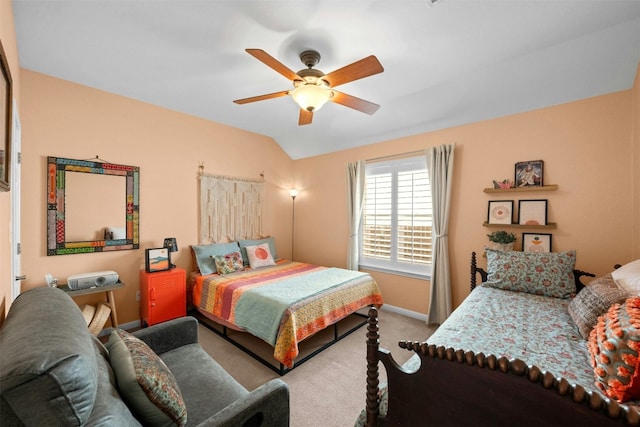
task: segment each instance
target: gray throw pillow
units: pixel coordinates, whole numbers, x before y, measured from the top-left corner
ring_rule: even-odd
[[[623,303],[630,295],[616,284],[611,274],[607,274],[594,280],[582,289],[568,306],[568,312],[576,324],[580,332],[581,336],[585,339],[589,339],[589,334],[597,322],[599,316],[605,314],[610,307],[616,303]]]

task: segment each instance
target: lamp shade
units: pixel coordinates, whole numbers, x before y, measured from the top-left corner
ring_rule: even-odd
[[[178,248],[176,238],[171,237],[169,238],[165,238],[164,241],[163,247],[169,249],[169,252],[177,252]]]
[[[297,189],[290,189],[289,192],[290,196],[294,199],[295,199],[299,192]]]
[[[295,88],[291,93],[293,100],[303,109],[312,112],[319,110],[332,96],[332,92],[328,89],[322,86],[315,84],[304,84]]]

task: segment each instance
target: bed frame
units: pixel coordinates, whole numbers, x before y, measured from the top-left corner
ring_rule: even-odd
[[[333,337],[311,353],[295,360],[293,365],[290,369],[283,364],[278,362],[277,366],[273,363],[258,354],[229,335],[229,330],[232,329],[239,333],[248,334],[250,333],[226,326],[215,321],[207,317],[196,309],[189,313],[204,326],[241,350],[250,356],[275,372],[280,376],[284,375],[325,350],[362,327],[368,323],[367,315],[356,311],[329,326],[325,329],[333,328]],[[358,317],[357,323],[349,328],[345,331],[339,324],[349,317]],[[322,332],[323,331],[319,331],[315,334]]]
[[[518,359],[513,359],[430,345],[425,342],[399,341],[399,347],[419,354],[421,364],[415,373],[406,371],[394,360],[390,352],[379,347],[378,312],[374,306],[368,312],[367,345],[366,426],[406,426],[417,425],[450,426],[472,425],[477,426],[554,425],[604,426],[613,425],[640,426],[640,413],[636,408],[620,404],[597,393],[585,390],[582,386],[571,384],[568,380],[543,371]],[[388,388],[388,411],[384,418],[379,416],[380,393],[379,388],[379,361],[385,366]],[[480,274],[486,281],[486,272],[476,266],[475,253],[473,253],[471,264],[471,289],[475,287],[476,274]],[[582,276],[594,276],[589,273],[576,271],[576,284]]]

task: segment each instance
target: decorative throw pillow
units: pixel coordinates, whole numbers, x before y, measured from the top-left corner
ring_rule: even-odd
[[[215,255],[214,260],[216,267],[217,273],[222,275],[225,274],[229,274],[234,272],[243,270],[244,266],[240,252],[235,252],[225,255]]]
[[[270,252],[274,260],[278,259],[277,257],[276,250],[275,241],[274,237],[267,237],[259,239],[239,240],[238,242],[241,249],[241,253],[243,258],[244,265],[249,266],[250,264],[248,256],[246,251],[246,247],[251,246],[259,245],[263,243],[268,243],[269,245]]]
[[[640,399],[640,297],[631,297],[622,304],[614,304],[598,321],[589,338],[589,350],[595,375],[595,384],[604,394],[621,402]]]
[[[225,255],[234,252],[240,252],[240,248],[237,241],[232,242],[206,245],[192,245],[192,250],[195,256],[195,259],[199,270],[202,275],[208,275],[216,272],[216,266],[213,259],[216,255]]]
[[[247,255],[249,259],[250,267],[252,268],[265,267],[263,266],[276,265],[270,251],[268,243],[263,243],[263,244],[252,246],[247,246],[246,249]]]
[[[578,327],[580,333],[584,339],[589,339],[589,335],[598,320],[598,317],[605,313],[614,303],[623,303],[631,295],[617,285],[613,279],[611,273],[594,280],[582,289],[568,306],[568,312]]]
[[[506,252],[485,248],[488,262],[488,277],[485,286],[514,291],[560,298],[568,298],[576,292],[573,270],[575,265],[576,254],[574,250],[557,253],[518,252],[512,251]]]
[[[115,373],[118,390],[141,423],[150,426],[185,426],[187,419],[186,406],[183,400],[182,395],[174,376],[165,364],[144,342],[125,331],[120,329],[114,329],[111,334],[107,346],[109,353],[110,363]]]
[[[622,266],[611,273],[613,278],[620,287],[624,289],[632,295],[640,295],[640,259]]]

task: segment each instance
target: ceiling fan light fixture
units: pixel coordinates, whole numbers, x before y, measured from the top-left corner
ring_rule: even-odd
[[[300,107],[300,108],[310,112],[314,112],[318,110],[332,97],[333,93],[327,88],[320,85],[306,83],[308,84],[302,84],[296,87],[290,94],[292,98]]]

